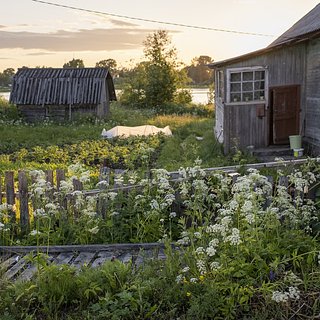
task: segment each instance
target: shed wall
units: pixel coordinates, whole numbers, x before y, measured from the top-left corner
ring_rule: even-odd
[[[221,68],[226,76],[226,70],[233,68],[242,68],[259,66],[264,67],[268,70],[267,75],[268,90],[270,87],[299,84],[301,86],[300,99],[300,104],[302,107],[300,119],[304,118],[305,109],[304,111],[306,95],[305,85],[306,79],[306,44],[302,43],[295,46],[283,48],[262,54],[246,60],[226,65]],[[256,111],[257,105],[243,103],[238,105],[234,104],[227,105],[223,104],[224,113],[223,125],[225,152],[230,152],[236,140],[238,148],[243,149],[252,144],[255,148],[269,146],[269,137],[270,125],[269,121],[270,103],[267,98],[265,105],[265,117],[258,117]],[[225,92],[224,101],[227,101],[227,89]],[[216,101],[217,106],[219,101]],[[301,129],[303,128],[300,123]]]
[[[320,153],[320,39],[317,39],[310,42],[307,49],[307,75],[306,98],[306,102],[305,131],[305,139],[308,143],[310,147],[310,152],[319,155]]]

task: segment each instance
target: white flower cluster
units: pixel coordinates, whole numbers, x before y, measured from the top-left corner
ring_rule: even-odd
[[[280,291],[273,291],[271,299],[277,303],[286,302],[290,299],[294,300],[298,300],[300,297],[300,291],[297,287],[293,286],[291,286],[287,289],[289,290],[284,292]]]

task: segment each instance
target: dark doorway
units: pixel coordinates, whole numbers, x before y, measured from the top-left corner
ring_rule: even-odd
[[[270,144],[288,144],[290,135],[299,135],[299,124],[300,102],[300,85],[291,85],[289,86],[283,86],[270,88]]]

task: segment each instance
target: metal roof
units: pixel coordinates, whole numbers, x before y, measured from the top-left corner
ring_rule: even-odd
[[[116,96],[112,77],[106,68],[20,68],[14,76],[10,98],[10,102],[19,105],[69,105],[100,104],[102,91],[105,87],[109,92],[110,100],[116,100]]]

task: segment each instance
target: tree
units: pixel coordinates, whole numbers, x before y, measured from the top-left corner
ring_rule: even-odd
[[[213,80],[213,70],[209,69],[207,65],[213,62],[213,60],[210,56],[202,55],[201,56],[193,58],[191,62],[191,65],[186,67],[185,70],[186,71],[189,78],[191,78],[193,83],[196,84],[210,84]]]
[[[12,79],[15,73],[15,70],[12,68],[7,68],[1,73],[0,71],[0,86],[3,87],[9,87],[11,85]]]
[[[74,59],[73,57],[73,59],[63,65],[63,68],[85,68],[84,63],[82,59]]]
[[[146,85],[145,90],[146,102],[147,104],[155,107],[161,105],[174,101],[174,97],[177,90],[180,86],[179,79],[177,56],[175,47],[171,45],[171,41],[167,31],[159,30],[148,36],[144,42],[144,54],[148,61],[146,68]]]
[[[123,100],[125,104],[128,100],[131,104],[133,99],[141,106],[160,108],[165,104],[175,102],[176,98],[181,98],[182,94],[178,94],[178,89],[183,87],[186,83],[186,72],[179,70],[180,65],[177,59],[176,49],[172,44],[167,31],[159,30],[147,36],[146,40],[144,42],[144,53],[146,60],[137,65],[134,69],[135,74],[128,83],[124,91]]]
[[[105,59],[107,60],[102,60],[98,62],[97,62],[95,66],[98,67],[107,68],[113,77],[115,77],[118,73],[117,68],[117,64],[116,60],[112,59]]]

